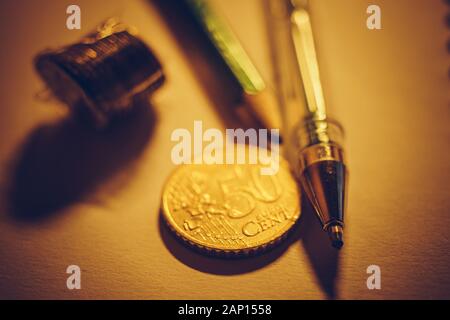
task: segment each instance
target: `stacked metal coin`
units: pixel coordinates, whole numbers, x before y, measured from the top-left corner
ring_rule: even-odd
[[[58,50],[44,52],[38,55],[35,60],[35,67],[55,96],[70,107],[74,112],[89,116],[97,127],[105,126],[114,115],[133,109],[133,97],[141,93],[150,93],[160,87],[164,81],[164,76],[161,65],[148,47],[139,39],[125,30],[106,35],[99,33],[87,37],[82,42],[71,45]]]

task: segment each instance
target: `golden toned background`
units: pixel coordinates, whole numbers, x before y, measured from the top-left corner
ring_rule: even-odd
[[[198,46],[179,30],[164,5],[146,1],[77,1],[82,10],[82,31],[68,31],[65,27],[67,1],[1,1],[0,144],[0,298],[177,298],[212,299],[216,298],[287,299],[338,298],[347,299],[450,298],[450,174],[450,118],[448,80],[449,57],[447,46],[450,36],[444,20],[450,8],[441,0],[343,0],[312,1],[312,12],[326,100],[347,131],[346,147],[351,171],[346,221],[346,244],[339,256],[329,249],[326,237],[307,207],[295,233],[284,245],[260,257],[235,261],[216,260],[193,253],[178,243],[159,221],[161,187],[174,166],[170,160],[170,133],[177,127],[191,128],[195,119],[202,119],[206,127],[226,128],[218,112],[227,96],[220,86],[220,75],[213,72]],[[153,97],[151,106],[144,106],[129,119],[100,135],[62,118],[61,109],[56,102],[37,97],[43,86],[32,68],[32,57],[40,50],[73,42],[112,14],[139,28],[142,37],[161,59],[168,77],[167,84]],[[266,79],[270,82],[272,73],[261,0],[214,0],[228,19]],[[382,10],[382,31],[370,31],[365,27],[366,9],[369,4],[379,4]],[[66,290],[66,267],[75,263],[82,268],[82,290]],[[366,268],[373,264],[380,265],[382,273],[382,290],[368,290],[366,286]]]

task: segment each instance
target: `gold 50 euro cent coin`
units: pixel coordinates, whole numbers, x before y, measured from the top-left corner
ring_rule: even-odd
[[[300,197],[297,185],[291,175],[286,161],[280,157],[278,169],[274,175],[263,175],[260,170],[268,167],[268,163],[246,164],[198,164],[182,165],[176,168],[166,183],[162,197],[162,214],[170,229],[186,243],[209,253],[219,255],[238,255],[255,253],[266,249],[280,242],[299,218],[300,212]]]

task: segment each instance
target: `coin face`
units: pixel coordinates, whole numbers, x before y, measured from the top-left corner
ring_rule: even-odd
[[[280,159],[278,172],[272,175],[262,175],[260,170],[268,164],[202,164],[182,165],[175,170],[168,180],[164,189],[162,199],[162,213],[171,230],[184,241],[208,252],[221,254],[234,253],[244,254],[266,249],[282,240],[289,230],[297,220],[300,214],[300,198],[297,186],[284,159]]]

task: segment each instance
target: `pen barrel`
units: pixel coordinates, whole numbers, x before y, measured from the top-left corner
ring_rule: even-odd
[[[306,196],[309,200],[324,229],[329,235],[333,246],[340,249],[343,244],[344,213],[347,173],[345,162],[343,146],[344,133],[340,124],[331,118],[323,94],[310,17],[304,1],[283,0],[271,0],[269,4],[272,35],[271,39],[277,71],[276,77],[283,120],[283,136],[286,147],[286,154]]]
[[[343,227],[347,173],[342,145],[343,139],[343,131],[341,126],[335,121],[329,119],[325,120],[320,120],[308,119],[301,123],[295,133],[293,141],[297,143],[297,148],[292,148],[297,151],[294,163],[294,169],[305,193],[315,210],[324,230],[328,230],[335,226]]]

